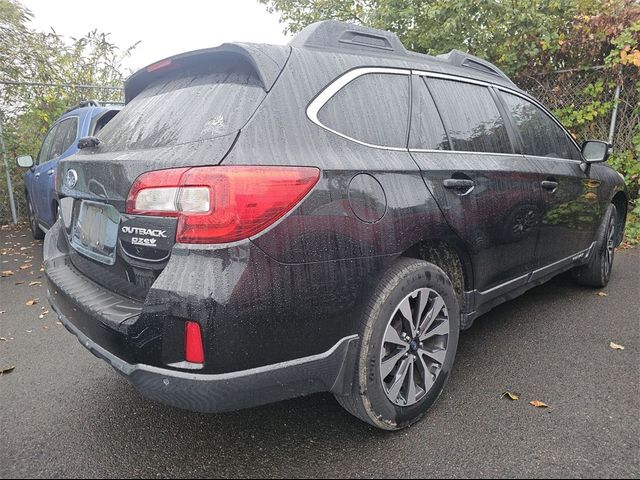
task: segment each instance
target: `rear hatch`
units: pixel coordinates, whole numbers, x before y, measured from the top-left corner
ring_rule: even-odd
[[[266,96],[273,83],[273,55],[269,55],[269,71],[266,75],[260,68],[260,56],[255,49],[243,54],[239,48],[225,47],[187,54],[152,65],[132,76],[126,87],[127,106],[98,133],[100,144],[94,148],[87,148],[60,163],[58,186],[61,202],[61,211],[72,264],[86,276],[113,291],[134,299],[144,299],[149,289],[168,261],[175,239],[177,219],[171,217],[127,215],[126,200],[132,186],[139,176],[150,171],[219,164],[233,146],[241,129],[249,120]],[[287,58],[281,55],[282,68]]]

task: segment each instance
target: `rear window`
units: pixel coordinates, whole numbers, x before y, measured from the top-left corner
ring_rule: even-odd
[[[152,83],[138,95],[100,131],[99,138],[103,142],[102,151],[116,151],[153,148],[190,143],[206,140],[232,133],[244,126],[266,95],[258,76],[249,68],[234,68],[233,70],[222,72],[183,71],[166,76]]]
[[[397,74],[367,74],[354,79],[333,96],[319,111],[318,118],[323,125],[349,138],[375,146],[406,148],[409,111],[409,76]]]

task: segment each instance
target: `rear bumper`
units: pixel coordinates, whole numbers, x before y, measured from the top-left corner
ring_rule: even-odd
[[[115,294],[88,279],[75,269],[69,260],[59,226],[54,226],[45,241],[45,271],[48,282],[50,304],[68,331],[75,335],[83,346],[110,365],[132,383],[145,397],[172,406],[198,412],[224,412],[256,406],[314,393],[327,391],[340,395],[347,395],[351,390],[359,339],[357,335],[344,336],[329,349],[321,353],[251,368],[243,368],[239,362],[236,369],[222,373],[207,373],[168,368],[159,365],[163,357],[163,316],[156,315],[157,308],[152,306],[148,312],[146,305]],[[158,363],[149,365],[147,359]]]
[[[213,375],[185,373],[141,364],[129,364],[96,343],[78,329],[59,309],[50,295],[50,303],[67,330],[76,336],[80,343],[97,357],[105,361],[131,382],[140,393],[148,398],[170,406],[198,412],[211,413],[230,411],[262,405],[318,392],[329,391],[343,396],[350,392],[358,340],[357,336],[344,338],[330,350],[322,354],[282,363],[243,371]]]

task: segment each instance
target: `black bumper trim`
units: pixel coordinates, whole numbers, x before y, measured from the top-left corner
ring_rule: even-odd
[[[351,390],[355,368],[359,339],[357,335],[346,337],[341,340],[328,351],[320,354],[272,365],[223,374],[200,374],[176,371],[140,364],[129,364],[96,343],[83,333],[61,313],[49,294],[52,307],[67,330],[76,336],[79,342],[97,357],[105,361],[126,378],[146,397],[164,404],[196,412],[211,413],[232,411],[266,404],[319,392],[328,391],[338,395],[347,395]]]

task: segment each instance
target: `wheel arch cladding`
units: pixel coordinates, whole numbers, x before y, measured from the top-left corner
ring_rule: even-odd
[[[617,210],[618,214],[618,223],[617,227],[618,231],[618,236],[616,245],[619,245],[622,241],[624,237],[624,228],[626,221],[629,200],[627,196],[624,191],[620,191],[614,195],[611,203],[613,203]]]
[[[472,265],[469,257],[464,248],[443,240],[424,240],[412,246],[402,253],[402,257],[420,259],[430,262],[442,269],[450,279],[458,296],[459,306],[464,307],[464,292],[472,289]]]

